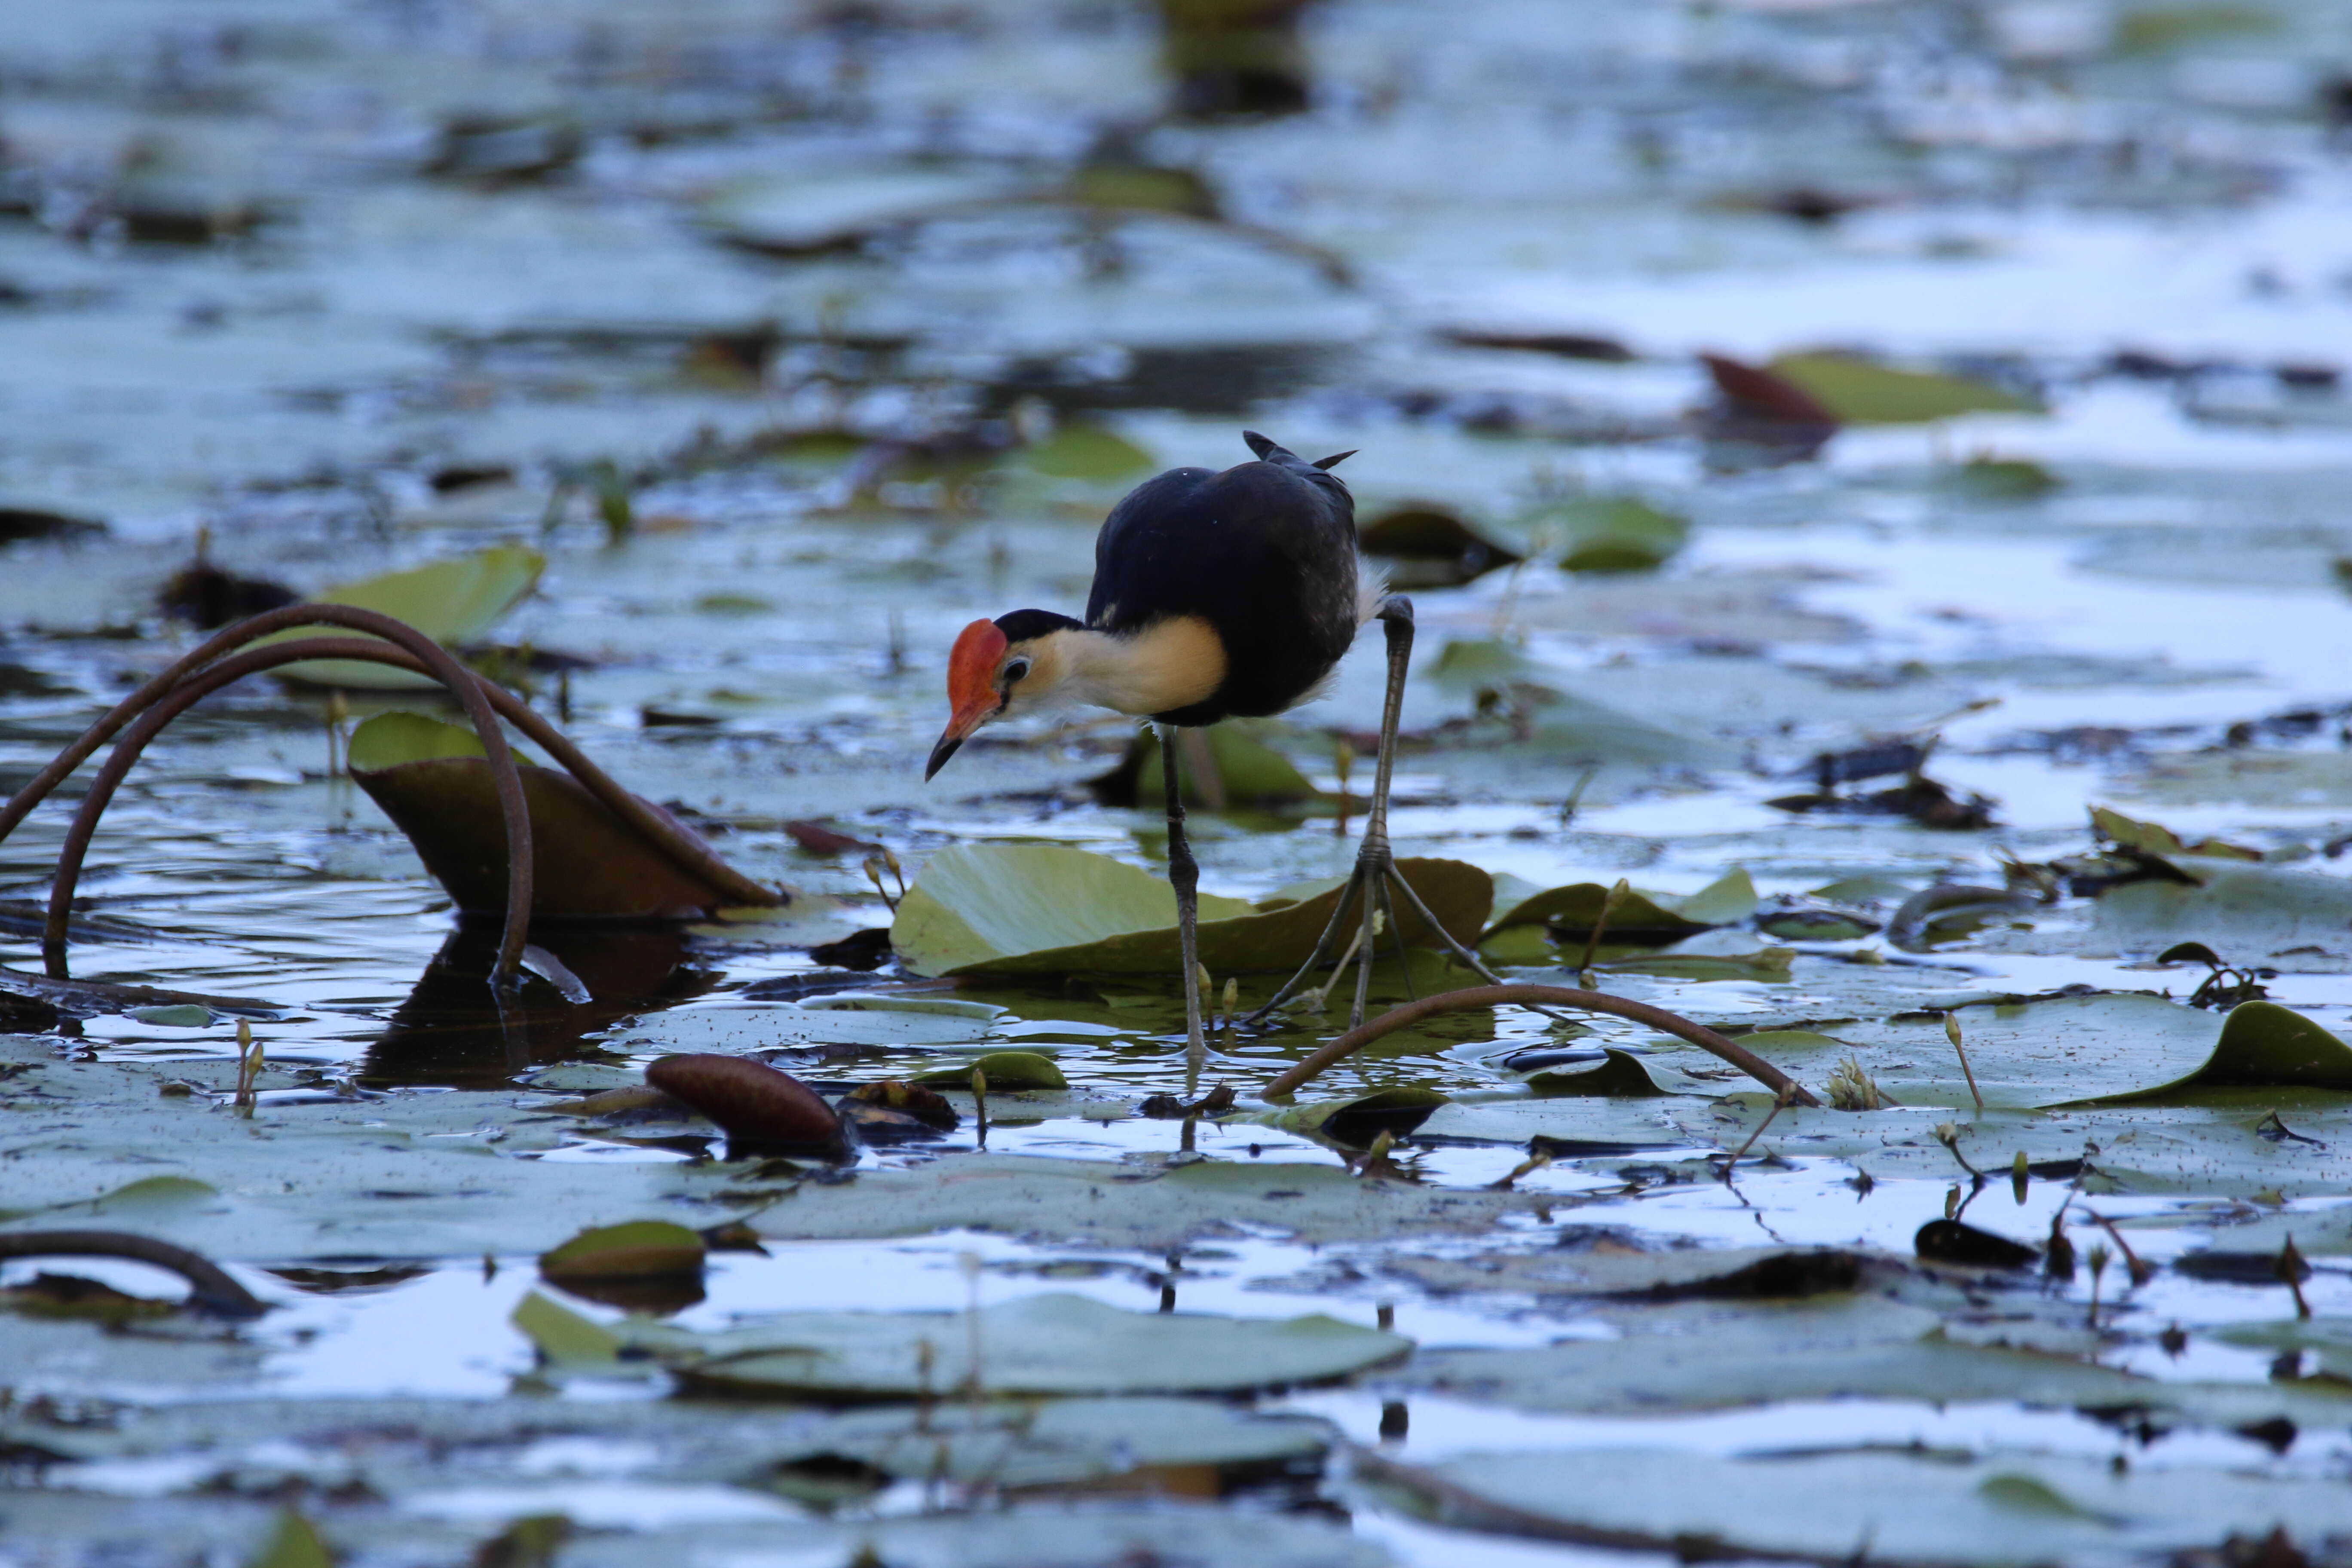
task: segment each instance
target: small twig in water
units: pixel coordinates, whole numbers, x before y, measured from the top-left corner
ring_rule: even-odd
[[[1591,764],[1584,769],[1564,800],[1559,815],[1558,826],[1563,833],[1571,826],[1579,811],[1582,795],[1599,772],[1599,764]]]
[[[2302,1290],[2302,1281],[2310,1272],[2309,1266],[2303,1258],[2290,1235],[2284,1243],[2275,1267],[2277,1277],[2288,1286],[2295,1304],[2297,1319],[2307,1321],[2314,1316]]]
[[[974,1097],[977,1134],[977,1142],[980,1147],[984,1148],[988,1131],[987,1082],[984,1071],[975,1065],[971,1074],[971,1091]]]
[[[2137,1288],[2147,1284],[2156,1275],[2155,1268],[2138,1258],[2115,1225],[2105,1217],[2086,1208],[2085,1212],[2089,1218],[2105,1231],[2125,1260],[2132,1285]]]
[[[1776,1095],[1773,1106],[1763,1120],[1726,1163],[1723,1175],[1727,1182],[1731,1169],[1744,1157],[1777,1117],[1780,1110],[1791,1103],[1790,1086],[1786,1086]]]
[[[1525,1160],[1502,1177],[1488,1185],[1491,1191],[1511,1191],[1517,1180],[1549,1164],[1556,1156],[1549,1151],[1538,1148]]]
[[[1978,1111],[1980,1115],[1986,1109],[1964,1047],[1961,1028],[1955,1010],[1947,1010],[1943,1016],[1946,1032],[1958,1057]]]
[[[2098,1327],[2101,1285],[2105,1269],[2110,1260],[2111,1255],[2105,1241],[2093,1243],[2087,1251],[2086,1259],[2092,1274],[2091,1297],[2087,1326],[2095,1330]]]
[[[1629,881],[1621,878],[1605,896],[1577,968],[1580,984],[1589,989],[1592,988],[1591,971],[1602,936],[1619,900],[1630,893]]]

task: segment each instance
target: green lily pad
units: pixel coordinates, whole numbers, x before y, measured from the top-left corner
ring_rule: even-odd
[[[1084,973],[1170,975],[1180,963],[1173,892],[1161,877],[1108,857],[1055,846],[974,845],[953,847],[931,857],[900,905],[892,930],[893,951],[919,973],[1005,976]],[[1336,886],[1314,898],[1263,913],[1242,900],[1202,894],[1200,902],[1200,961],[1213,975],[1294,969],[1311,954],[1344,889]],[[1491,880],[1484,871],[1453,860],[1405,859],[1399,868],[1459,941],[1469,939],[1491,901]],[[1415,914],[1403,913],[1397,932],[1408,946],[1438,946],[1439,935]]]
[[[533,1291],[525,1295],[510,1315],[510,1322],[530,1340],[543,1362],[561,1367],[573,1368],[602,1367],[616,1364],[624,1343],[620,1337],[604,1326]]]
[[[701,1269],[706,1257],[703,1237],[688,1227],[667,1221],[634,1221],[620,1225],[590,1228],[540,1256],[541,1275],[556,1283],[688,1273]]]
[[[1287,757],[1236,723],[1225,723],[1202,731],[1227,806],[1288,805],[1322,799],[1321,793]],[[1132,738],[1118,767],[1087,782],[1089,790],[1101,804],[1154,810],[1163,807],[1165,788],[1157,731],[1142,731]],[[1205,809],[1205,798],[1196,769],[1186,769],[1182,780],[1187,805]]]
[[[1857,425],[1921,423],[1973,413],[2041,413],[2040,404],[1988,383],[1964,377],[1900,369],[1850,355],[1832,353],[1783,355],[1769,362],[1771,369],[1823,405],[1843,423]]]
[[[2236,1089],[2313,1089],[2352,1092],[2352,1047],[2311,1020],[2276,1004],[2252,1000],[2231,1010],[2210,1056],[2192,1071],[2174,1080],[2135,1092],[2110,1096],[2097,1103],[2115,1104],[2180,1102],[2192,1100],[2197,1090]]]
[[[1464,1455],[1424,1468],[1375,1455],[1358,1460],[1360,1475],[1444,1523],[1614,1547],[1688,1552],[1697,1542],[1724,1555],[1839,1560],[1863,1541],[1889,1561],[2005,1567],[2127,1553],[2150,1556],[2207,1546],[2225,1535],[2256,1542],[2278,1527],[2304,1540],[2326,1536],[2352,1525],[2352,1499],[2328,1481],[2266,1479],[2181,1466],[2117,1470],[2102,1460],[1998,1450],[1966,1460],[1931,1453],[1847,1452],[1733,1458],[1633,1448]]]
[[[2145,948],[2152,954],[2182,941],[2196,941],[2241,963],[2262,961],[2292,972],[2301,949],[2338,961],[2352,951],[2352,880],[2284,865],[2250,865],[2240,859],[2183,856],[2170,863],[2193,880],[2188,883],[2155,879],[2127,883],[2100,893],[2093,906],[2094,928],[2103,938],[2130,949]]]
[[[1238,1392],[1327,1381],[1400,1358],[1412,1347],[1402,1336],[1318,1315],[1286,1320],[1237,1319],[1177,1313],[1125,1311],[1083,1296],[1046,1292],[1001,1303],[972,1313],[789,1313],[702,1335],[627,1324],[623,1337],[653,1352],[691,1389],[735,1394],[837,1398],[910,1398],[971,1387],[1003,1396]]]
[[[1067,1089],[1067,1078],[1050,1058],[1030,1051],[999,1051],[983,1055],[968,1063],[919,1075],[913,1081],[925,1087],[970,1089],[975,1071],[983,1074],[990,1093]]]
[[[370,609],[402,620],[445,646],[459,646],[478,639],[535,588],[547,562],[539,552],[518,546],[500,546],[413,569],[382,574],[326,590],[313,596],[313,602]],[[287,666],[278,672],[284,678],[325,686],[388,689],[436,689],[439,683],[423,675],[356,660],[319,660]],[[264,640],[271,643],[321,635],[352,636],[341,627],[297,628]]]
[[[1738,1300],[1720,1294],[1685,1301],[1598,1310],[1622,1336],[1562,1340],[1540,1347],[1423,1349],[1408,1366],[1382,1378],[1384,1387],[1551,1415],[1643,1415],[1850,1398],[1916,1401],[1938,1405],[2008,1400],[2033,1407],[2149,1412],[2156,1425],[2245,1426],[2282,1416],[2312,1427],[2338,1428],[2352,1415],[2352,1395],[2326,1386],[2194,1382],[2138,1376],[2084,1360],[2000,1343],[1966,1342],[1942,1326],[1946,1311],[1967,1310],[1960,1293],[1914,1276],[1889,1281],[1884,1265],[1873,1265],[1844,1292],[1820,1292],[1800,1301]],[[1685,1274],[1671,1273],[1677,1253],[1637,1253],[1623,1266],[1578,1256],[1514,1255],[1501,1269],[1478,1270],[1475,1259],[1399,1258],[1409,1277],[1475,1290],[1482,1272],[1489,1289],[1512,1293],[1596,1294],[1593,1287],[1646,1292],[1650,1275],[1669,1285],[1701,1279],[1708,1253],[1681,1254]]]
[[[2099,837],[2118,846],[2168,858],[2183,855],[2210,858],[2261,861],[2265,858],[2262,851],[2208,837],[2189,844],[2171,830],[2155,823],[2134,819],[2102,805],[2090,808],[2093,826]]]
[[[346,763],[355,773],[378,771],[408,763],[465,757],[484,758],[488,754],[480,740],[469,725],[455,724],[423,714],[396,710],[377,714],[356,726],[347,742]],[[518,763],[527,761],[517,748]]]
[[[1046,438],[1024,449],[1021,456],[1030,468],[1048,477],[1096,480],[1116,480],[1150,473],[1159,466],[1152,454],[1109,429],[1086,423],[1071,422],[1061,425]]]
[[[1165,1165],[982,1153],[908,1169],[863,1169],[846,1183],[799,1184],[750,1222],[761,1236],[784,1240],[908,1236],[965,1227],[1044,1240],[1156,1252],[1183,1247],[1202,1237],[1230,1237],[1238,1224],[1318,1243],[1430,1234],[1471,1234],[1554,1200],[1536,1195],[1360,1180],[1335,1163],[1307,1164],[1208,1160]]]
[[[334,1561],[313,1524],[298,1510],[288,1509],[281,1512],[271,1534],[257,1555],[249,1559],[246,1568],[333,1568]]]
[[[1758,897],[1747,870],[1736,868],[1696,893],[1680,896],[1629,889],[1609,913],[1603,938],[1631,942],[1666,942],[1747,918],[1757,908]],[[1588,935],[1601,918],[1611,889],[1598,883],[1580,883],[1552,889],[1524,897],[1501,910],[1487,930],[1488,936],[1517,925],[1542,925],[1579,939]]]
[[[1691,533],[1688,520],[1629,496],[1589,496],[1555,504],[1519,519],[1517,526],[1531,537],[1546,539],[1559,546],[1560,566],[1570,573],[1619,573],[1654,570],[1683,550]]]
[[[1448,1097],[1437,1090],[1413,1086],[1399,1086],[1351,1097],[1272,1109],[1238,1119],[1324,1139],[1348,1148],[1366,1148],[1384,1131],[1402,1137],[1416,1129],[1439,1107],[1448,1104]]]

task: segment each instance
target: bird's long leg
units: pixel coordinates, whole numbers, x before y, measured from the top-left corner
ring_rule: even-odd
[[[1169,879],[1175,894],[1179,919],[1181,972],[1181,987],[1185,997],[1188,1052],[1196,1059],[1205,1056],[1197,942],[1197,898],[1198,868],[1186,836],[1176,725],[1158,724],[1157,729],[1163,773],[1168,834]]]
[[[1361,1024],[1369,999],[1370,974],[1376,958],[1375,926],[1377,908],[1388,902],[1385,883],[1398,877],[1387,831],[1389,800],[1404,688],[1415,628],[1411,600],[1393,595],[1383,602],[1378,614],[1384,630],[1389,667],[1371,806],[1357,860],[1364,879],[1363,936],[1350,1028]]]

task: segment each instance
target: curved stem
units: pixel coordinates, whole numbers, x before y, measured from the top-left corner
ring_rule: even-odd
[[[142,713],[127,730],[92,779],[62,844],[53,880],[43,940],[44,955],[53,978],[65,978],[65,952],[71,906],[87,851],[100,821],[125,777],[155,736],[197,701],[244,678],[279,666],[331,656],[373,661],[394,650],[371,638],[318,638],[248,650],[226,658],[192,674]],[[507,935],[527,931],[533,864],[523,863],[521,904],[511,901],[517,879],[510,875]],[[423,662],[401,650],[404,667],[424,670]]]
[[[193,1251],[158,1239],[131,1233],[103,1230],[51,1230],[0,1234],[0,1258],[52,1256],[115,1257],[150,1264],[180,1274],[192,1288],[188,1304],[203,1310],[231,1317],[258,1317],[269,1310],[268,1304],[255,1297],[215,1263]]]
[[[1702,1047],[1750,1075],[1777,1094],[1785,1094],[1795,1103],[1818,1107],[1820,1101],[1808,1090],[1765,1060],[1720,1034],[1664,1009],[1636,1001],[1583,989],[1534,984],[1497,984],[1452,992],[1400,1006],[1349,1030],[1276,1078],[1265,1091],[1269,1097],[1291,1091],[1361,1047],[1433,1016],[1480,1007],[1547,1003],[1621,1016],[1668,1033]]]
[[[481,681],[436,642],[404,623],[379,613],[348,605],[298,605],[256,616],[222,631],[152,679],[78,739],[0,810],[0,838],[5,838],[36,805],[111,735],[176,690],[187,677],[237,647],[284,630],[305,626],[338,626],[383,639],[414,656],[425,672],[448,689],[465,708],[490,765],[505,820],[509,858],[509,917],[491,976],[493,985],[514,984],[527,932],[531,858],[530,819],[511,751]],[[318,637],[288,644],[287,664],[320,657]]]
[[[425,674],[431,673],[415,655],[372,639],[324,637],[247,651],[205,668],[166,695],[137,721],[94,777],[61,848],[44,942],[45,951],[61,954],[71,902],[89,843],[104,811],[143,748],[185,709],[225,685],[278,666],[322,658],[366,660]],[[560,761],[592,795],[673,860],[742,904],[773,905],[780,895],[741,875],[689,834],[663,817],[603,772],[548,722],[509,692],[476,676],[490,706]]]

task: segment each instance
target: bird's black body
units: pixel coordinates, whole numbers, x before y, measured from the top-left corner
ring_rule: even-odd
[[[1121,636],[1139,634],[1164,618],[1191,616],[1207,623],[1223,645],[1225,679],[1207,699],[1150,716],[1162,723],[1202,727],[1233,716],[1266,716],[1285,710],[1313,692],[1351,647],[1360,621],[1357,543],[1352,499],[1340,479],[1260,436],[1244,433],[1259,459],[1219,472],[1192,467],[1169,470],[1136,488],[1113,509],[1097,535],[1096,571],[1085,620],[1089,628]]]

